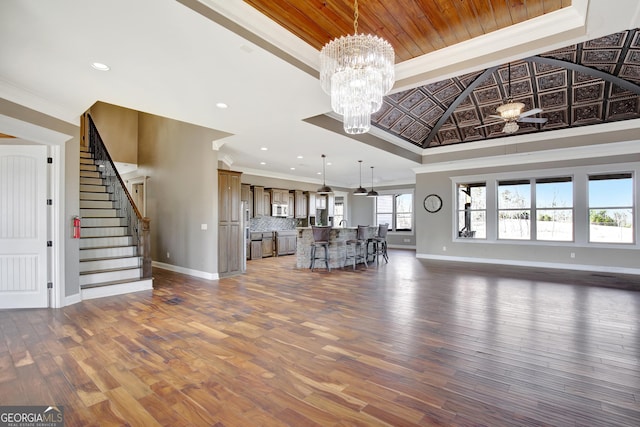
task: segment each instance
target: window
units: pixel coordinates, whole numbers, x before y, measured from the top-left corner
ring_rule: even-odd
[[[389,224],[389,230],[393,230],[392,224],[393,214],[393,195],[379,195],[376,199],[376,221],[375,225],[377,226],[381,224]]]
[[[344,220],[344,198],[341,196],[336,196],[334,200],[334,211],[333,222],[334,226],[341,227],[347,226]]]
[[[631,173],[620,174],[592,175],[588,177],[589,223],[589,242],[616,243],[633,243],[633,215],[633,179]]]
[[[389,224],[389,231],[411,231],[413,227],[413,193],[401,193],[399,194],[382,194],[377,197],[375,203],[375,225],[385,224]]]
[[[616,244],[640,246],[636,225],[640,219],[640,213],[636,208],[639,181],[640,163],[626,163],[615,165],[603,165],[596,169],[592,166],[539,170],[539,175],[527,176],[525,172],[486,174],[471,176],[452,177],[456,200],[455,223],[452,230],[457,241],[484,239],[491,242],[507,241],[527,244],[536,242],[559,245],[573,243],[582,246],[604,244],[609,245]]]
[[[472,183],[458,184],[457,188],[458,234],[459,237],[467,238],[486,239],[486,183]]]
[[[559,241],[573,241],[573,185],[571,177],[561,177],[559,178],[550,178],[536,179],[535,183],[536,229],[536,240]]]
[[[516,180],[512,181],[500,181],[498,184],[498,239],[508,239],[529,240],[531,237],[531,226],[530,222],[531,212],[531,185],[529,180]]]

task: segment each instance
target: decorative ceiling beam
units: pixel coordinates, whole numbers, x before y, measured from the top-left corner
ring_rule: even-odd
[[[492,74],[500,67],[498,66],[494,66],[486,70],[473,81],[454,101],[446,110],[432,129],[427,137],[422,144],[423,149],[428,147],[430,143],[436,135],[441,127],[448,119],[462,101],[468,97],[474,89],[487,79]]]
[[[524,59],[524,61],[542,63],[572,70],[598,78],[616,85],[637,95],[640,95],[640,86],[630,81],[628,81],[614,75],[599,70],[575,63],[548,57],[533,56]]]

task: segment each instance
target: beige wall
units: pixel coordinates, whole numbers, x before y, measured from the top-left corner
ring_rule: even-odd
[[[89,112],[111,157],[114,162],[132,164],[138,164],[138,112],[136,111],[106,103],[98,102],[90,108]]]
[[[618,268],[622,271],[638,269],[639,245],[619,245],[617,248],[575,243],[550,243],[538,242],[531,244],[500,241],[472,240],[457,240],[454,235],[454,194],[452,177],[477,176],[501,174],[536,172],[548,170],[556,174],[561,170],[569,174],[578,168],[596,171],[609,165],[625,164],[624,169],[628,168],[629,163],[635,164],[636,169],[640,168],[640,153],[622,156],[602,157],[589,159],[554,161],[550,154],[548,161],[524,165],[511,165],[498,167],[470,169],[428,173],[418,173],[416,177],[416,187],[417,253],[418,257],[485,261],[492,262],[498,260],[508,264],[533,265],[546,265],[582,269],[605,270],[609,268]],[[422,199],[431,192],[440,195],[443,200],[443,207],[438,213],[427,213],[422,207]],[[585,204],[585,194],[576,191],[576,205]],[[575,258],[569,256],[573,251]],[[638,224],[636,220],[636,236]]]
[[[217,243],[218,211],[217,176],[218,153],[212,150],[212,141],[226,134],[209,129],[140,112],[138,138],[139,143],[137,176],[148,176],[146,189],[147,201],[147,215],[151,220],[152,260],[199,272],[217,274],[218,258]],[[207,230],[200,229],[202,224],[207,224]]]

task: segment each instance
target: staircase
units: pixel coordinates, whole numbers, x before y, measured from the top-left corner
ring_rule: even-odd
[[[80,158],[80,204],[81,226],[80,253],[80,284],[82,300],[152,289],[152,278],[143,279],[142,262],[137,243],[129,231],[126,217],[120,216],[113,195],[105,184],[100,169],[86,147],[81,147]]]

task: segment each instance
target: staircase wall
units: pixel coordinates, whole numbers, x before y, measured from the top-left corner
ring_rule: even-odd
[[[146,186],[147,216],[151,219],[152,239],[152,260],[167,266],[173,266],[203,277],[217,278],[218,269],[218,230],[218,199],[217,182],[218,152],[212,148],[212,141],[228,134],[209,129],[140,112],[139,129],[138,176],[149,176]],[[204,223],[208,229],[201,229]]]

